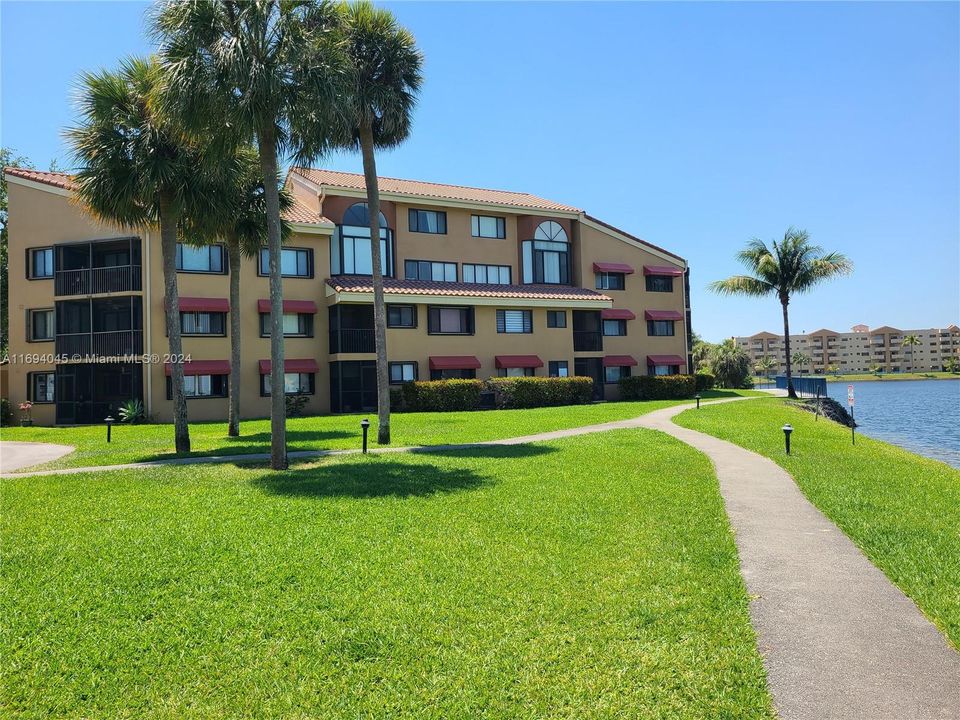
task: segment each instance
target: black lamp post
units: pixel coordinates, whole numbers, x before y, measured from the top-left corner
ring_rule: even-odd
[[[107,443],[111,443],[111,436],[112,424],[116,421],[113,417],[108,415],[104,420],[106,424],[107,430],[107,435],[106,439]]]
[[[785,437],[785,444],[786,454],[790,456],[790,437],[793,430],[792,425],[786,424],[782,427]]]
[[[370,423],[368,419],[364,418],[361,422],[362,434],[363,434],[362,445],[362,451],[365,455],[367,453],[368,431]]]
[[[699,409],[700,407],[701,396],[699,393],[695,395],[696,404],[696,408]]]

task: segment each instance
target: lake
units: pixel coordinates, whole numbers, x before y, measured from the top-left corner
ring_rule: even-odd
[[[918,454],[933,458],[960,468],[960,379],[906,381],[892,380],[853,382],[855,393],[855,418],[858,424],[857,432],[902,447]],[[832,382],[827,384],[828,395],[846,406],[848,383]]]

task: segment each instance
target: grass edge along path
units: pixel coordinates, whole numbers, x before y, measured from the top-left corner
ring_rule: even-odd
[[[280,473],[254,466],[177,467],[5,481],[0,530],[7,561],[0,568],[0,614],[4,627],[3,705],[12,717],[184,717],[543,717],[772,718],[772,711],[730,526],[709,460],[681,443],[647,430],[619,430],[532,444],[446,453],[332,457]]]
[[[240,437],[227,437],[225,422],[191,422],[192,453],[178,456],[173,450],[173,429],[169,424],[114,425],[111,444],[106,443],[106,430],[104,425],[50,427],[6,427],[0,430],[0,439],[24,442],[44,442],[76,446],[75,451],[57,460],[18,469],[17,473],[67,468],[114,465],[188,457],[239,455],[269,452],[269,420],[243,420]],[[528,409],[459,412],[394,413],[391,417],[393,446],[428,446],[496,440],[632,418],[660,408],[693,401],[669,401],[615,402]],[[324,415],[290,418],[287,422],[288,451],[304,451],[358,449],[361,444],[360,420],[368,414]],[[701,394],[707,399],[765,394],[759,392],[739,390],[714,390]],[[373,415],[370,428],[370,448],[376,447],[376,419]]]
[[[849,429],[793,407],[779,399],[766,399],[753,402],[705,406],[700,412],[684,411],[673,419],[677,425],[718,437],[767,457],[789,472],[806,498],[838,526],[871,561],[920,608],[956,648],[960,647],[960,470],[880,441],[858,435],[855,447],[851,443]],[[787,422],[793,425],[791,456],[785,455],[782,425]]]

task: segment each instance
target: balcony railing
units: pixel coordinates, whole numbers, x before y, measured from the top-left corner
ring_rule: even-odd
[[[57,354],[67,356],[73,359],[79,359],[87,357],[114,357],[128,355],[140,355],[143,351],[143,330],[128,330],[87,333],[75,333],[57,334],[55,344]]]
[[[374,329],[342,329],[330,331],[330,353],[372,353],[376,352]]]
[[[599,351],[603,350],[602,334],[597,331],[573,331],[574,351],[584,351],[588,352]]]
[[[141,291],[142,287],[140,264],[115,266],[70,270],[61,270],[56,272],[55,283],[55,292],[57,296],[101,294],[108,293]]]

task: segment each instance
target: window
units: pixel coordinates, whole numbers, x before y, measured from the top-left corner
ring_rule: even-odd
[[[568,361],[549,361],[548,365],[549,375],[551,377],[569,377]]]
[[[49,341],[54,339],[54,310],[29,310],[28,333],[28,337],[29,341],[34,342]]]
[[[176,252],[176,270],[180,272],[226,274],[226,265],[224,259],[224,250],[221,245],[193,246],[178,242]]]
[[[53,248],[37,248],[29,250],[29,258],[28,279],[37,279],[50,278],[54,277],[54,252]]]
[[[54,390],[55,380],[55,374],[51,372],[34,372],[28,374],[28,396],[31,402],[36,403],[50,403],[54,402],[55,396]]]
[[[650,336],[675,336],[675,321],[651,321],[653,320],[647,322],[648,334]]]
[[[476,379],[476,369],[444,369],[442,370],[431,370],[430,377],[431,380],[468,379]]]
[[[646,290],[652,292],[673,292],[673,277],[669,276],[647,275],[646,278]]]
[[[413,232],[437,234],[446,234],[447,230],[446,216],[446,212],[411,209],[408,210],[409,230]]]
[[[218,398],[227,397],[228,391],[228,375],[184,375],[184,389],[186,398]],[[166,377],[166,393],[168,401],[172,399],[172,377]]]
[[[525,368],[501,368],[498,373],[500,377],[516,377],[533,376],[535,375],[534,368],[530,367]]]
[[[336,275],[343,274],[372,275],[372,259],[369,222],[369,211],[366,203],[355,203],[344,213],[343,224],[338,226],[330,243],[331,263],[331,274]],[[394,273],[392,250],[392,232],[388,226],[386,218],[382,212],[379,215],[379,225],[381,256],[381,269],[384,276],[392,277]]]
[[[532,311],[528,310],[496,310],[497,333],[532,333]]]
[[[387,305],[387,326],[393,328],[417,328],[417,317],[416,306],[410,305]]]
[[[604,336],[627,336],[627,326],[625,320],[603,320],[602,330]]]
[[[505,218],[501,217],[478,215],[473,215],[471,219],[472,223],[472,236],[478,238],[505,239]]]
[[[221,336],[225,335],[226,314],[219,312],[180,312],[181,326],[181,333],[185,335],[208,335]]]
[[[282,318],[282,325],[284,337],[313,337],[313,315],[309,313],[283,313]],[[260,337],[270,337],[270,313],[260,313]]]
[[[389,382],[392,384],[399,384],[416,380],[418,375],[416,362],[392,362],[388,364],[389,374]]]
[[[464,263],[462,267],[463,269],[463,282],[469,283],[511,285],[511,266],[497,265],[472,264]]]
[[[596,289],[611,290],[624,290],[625,286],[625,275],[622,273],[606,272],[596,273]]]
[[[567,319],[565,311],[547,311],[547,328],[567,328]]]
[[[523,264],[523,283],[569,285],[570,274],[569,259],[569,247],[566,233],[559,224],[553,221],[547,221],[539,225],[532,240],[523,241],[521,245]]]
[[[419,280],[443,282],[457,282],[457,264],[453,263],[410,260],[405,260],[405,279],[410,280]]]
[[[630,366],[612,366],[604,368],[604,378],[606,383],[617,383],[622,378],[630,377]]]
[[[301,395],[305,394],[312,395],[315,391],[315,373],[284,373],[284,391],[286,395]],[[270,374],[263,374],[261,377],[261,396],[269,396],[271,393],[271,378]]]
[[[428,317],[428,334],[457,334],[462,335],[467,334],[472,335],[474,331],[473,307],[430,307]]]
[[[283,248],[281,252],[281,276],[286,277],[297,277],[308,278],[313,277],[313,249],[293,248]],[[258,274],[264,276],[269,276],[269,250],[265,248],[260,250]]]
[[[649,367],[649,375],[675,375],[679,374],[679,365],[657,365]]]

